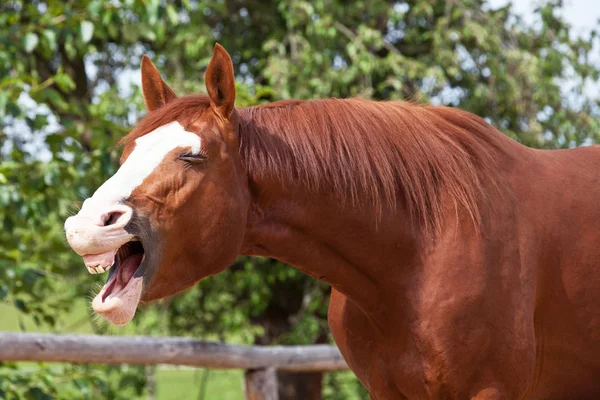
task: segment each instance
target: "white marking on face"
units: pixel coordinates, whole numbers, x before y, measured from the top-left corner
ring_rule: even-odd
[[[189,148],[192,154],[199,154],[201,146],[201,140],[199,136],[186,130],[179,122],[176,121],[160,127],[149,133],[136,139],[134,149],[126,160],[115,174],[97,189],[93,196],[85,201],[82,207],[82,212],[86,207],[86,203],[94,208],[115,206],[130,196],[134,189],[141,185],[144,180],[148,177],[163,160],[168,153],[178,147]],[[101,212],[104,210],[95,210]]]

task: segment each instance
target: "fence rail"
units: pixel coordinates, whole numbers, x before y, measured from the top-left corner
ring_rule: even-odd
[[[277,399],[276,385],[273,385],[274,371],[279,370],[302,372],[318,372],[348,370],[347,365],[336,347],[327,345],[293,346],[246,346],[200,341],[186,338],[172,337],[122,336],[21,333],[0,333],[0,361],[29,361],[112,364],[140,364],[144,365],[161,364],[181,365],[219,369],[241,369],[246,370],[245,386],[247,399],[256,399],[273,400]]]

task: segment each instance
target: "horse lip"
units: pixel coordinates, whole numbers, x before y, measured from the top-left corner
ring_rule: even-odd
[[[102,226],[95,224],[93,220],[84,215],[77,214],[68,218],[64,225],[66,238],[69,245],[77,254],[81,256],[102,254],[113,250],[119,247],[123,243],[129,241],[133,236],[122,227],[116,225]]]

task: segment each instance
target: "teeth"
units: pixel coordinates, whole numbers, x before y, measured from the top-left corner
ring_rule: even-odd
[[[90,274],[99,274],[109,271],[112,266],[112,265],[104,267],[105,266],[98,265],[94,267],[88,266],[86,266],[87,269]]]

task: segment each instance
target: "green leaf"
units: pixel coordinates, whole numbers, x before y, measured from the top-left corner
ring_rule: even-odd
[[[8,103],[9,94],[8,91],[0,91],[0,118],[5,117],[6,107]],[[0,183],[2,183],[1,180]]]
[[[47,42],[50,49],[50,50],[55,51],[57,47],[56,37],[56,33],[52,30],[46,29],[42,33]]]
[[[53,398],[41,388],[39,387],[31,387],[26,393],[26,397],[27,399],[38,400],[52,400]]]
[[[27,53],[31,53],[37,46],[39,42],[39,38],[37,34],[30,32],[25,35],[24,42],[24,46],[25,50]]]
[[[173,25],[177,25],[179,21],[179,16],[177,11],[174,5],[172,4],[168,4],[166,8],[167,13],[169,20]]]
[[[63,91],[69,91],[75,88],[75,84],[69,75],[65,74],[57,74],[54,78],[55,81],[59,88]]]
[[[101,13],[103,4],[102,1],[92,1],[88,7],[88,10],[92,16],[99,16]]]
[[[94,26],[92,22],[88,21],[82,21],[80,24],[80,30],[81,40],[85,43],[87,43],[92,39],[94,30]]]

